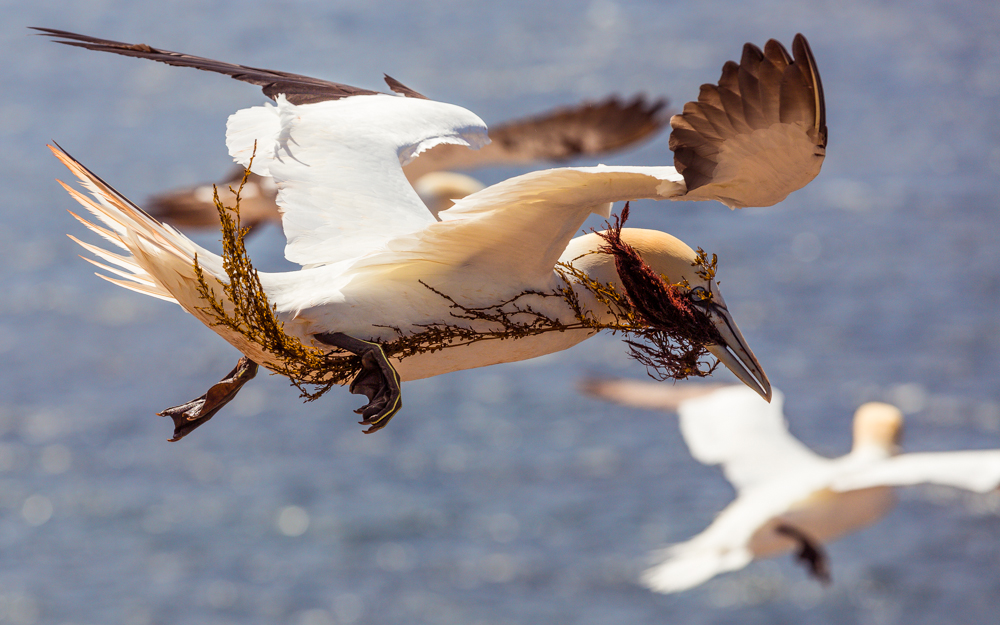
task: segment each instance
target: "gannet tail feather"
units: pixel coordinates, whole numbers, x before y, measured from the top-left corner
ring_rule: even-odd
[[[199,246],[171,227],[159,222],[121,194],[57,146],[49,146],[53,153],[78,179],[80,183],[93,197],[88,196],[59,181],[71,196],[92,214],[99,225],[72,212],[73,216],[106,240],[130,254],[118,254],[81,241],[70,235],[71,239],[108,264],[86,259],[102,269],[120,277],[116,278],[101,274],[97,274],[112,283],[134,291],[179,304],[198,317],[197,304],[199,300],[194,264],[196,258],[203,269],[206,279],[217,292],[222,292],[219,276],[223,275],[221,258]]]

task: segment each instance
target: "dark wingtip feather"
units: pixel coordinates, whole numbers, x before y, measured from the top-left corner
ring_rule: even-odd
[[[827,140],[827,130],[826,121],[825,98],[821,78],[817,68],[816,62],[806,37],[798,32],[793,40],[792,50],[797,61],[801,58],[806,63],[806,69],[809,73],[811,81],[814,87],[814,100],[816,104],[817,118],[817,129],[822,139],[822,143],[825,147]]]
[[[428,97],[404,85],[397,80],[391,77],[387,74],[384,74],[384,80],[392,91],[406,97],[422,99],[429,99]]]
[[[192,68],[227,75],[237,80],[260,86],[265,94],[273,98],[283,93],[292,104],[306,104],[349,97],[357,95],[371,95],[377,92],[291,73],[239,65],[152,47],[146,44],[132,44],[88,36],[55,29],[29,27],[43,35],[50,36],[57,43],[98,51],[142,58],[175,66]]]

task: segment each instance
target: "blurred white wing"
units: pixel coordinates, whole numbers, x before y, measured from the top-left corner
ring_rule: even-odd
[[[829,464],[829,460],[815,454],[788,432],[782,409],[784,396],[776,390],[770,405],[749,388],[730,386],[705,396],[683,402],[678,410],[682,434],[694,458],[705,464],[720,464],[731,483],[740,491],[762,481],[788,473],[809,469],[818,464]]]
[[[587,379],[580,383],[581,390],[591,395],[629,407],[676,412],[683,402],[712,393],[729,385],[711,384],[674,384],[644,380],[626,379]]]
[[[830,487],[834,490],[845,491],[880,486],[899,486],[926,483],[944,485],[979,492],[986,492],[1000,487],[1000,450],[911,453],[893,457],[863,469],[837,478]]]
[[[305,266],[325,264],[361,256],[380,249],[389,239],[423,229],[435,221],[405,177],[402,166],[419,153],[441,143],[478,147],[489,142],[484,122],[464,108],[424,99],[375,94],[354,96],[301,105],[292,104],[280,94],[275,103],[239,111],[228,119],[227,145],[233,158],[245,167],[256,150],[251,171],[260,175],[273,177],[279,189],[277,199],[288,244],[284,253],[289,260]]]
[[[641,583],[655,592],[670,593],[683,591],[699,585],[721,573],[740,569],[748,565],[753,559],[752,553],[746,547],[718,548],[701,544],[698,537],[690,541],[665,548],[653,554],[655,563],[641,575]]]

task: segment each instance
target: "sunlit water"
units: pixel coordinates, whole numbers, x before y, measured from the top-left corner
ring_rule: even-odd
[[[650,549],[698,533],[733,496],[720,473],[689,458],[672,415],[628,410],[582,397],[575,386],[584,375],[643,376],[616,338],[596,339],[561,355],[406,384],[404,410],[383,433],[363,437],[351,411],[360,401],[343,390],[306,405],[282,380],[261,375],[224,414],[179,444],[168,444],[169,424],[152,413],[201,392],[235,363],[236,352],[176,307],[100,282],[63,233],[83,230],[64,210],[75,206],[52,179],[68,176],[43,146],[53,139],[137,202],[157,191],[214,178],[229,167],[223,140],[226,115],[264,99],[255,88],[222,77],[57,46],[26,34],[29,24],[61,28],[377,88],[383,71],[433,97],[466,105],[490,122],[617,92],[670,96],[676,110],[748,42],[806,34],[819,61],[828,100],[829,154],[819,179],[778,207],[733,213],[719,205],[636,203],[632,225],[661,228],[719,255],[726,299],[773,382],[786,393],[792,432],[830,456],[849,449],[849,414],[865,399],[892,400],[907,411],[906,450],[1000,447],[1000,252],[995,184],[1000,172],[1000,7],[997,3],[867,2],[648,2],[366,2],[303,2],[258,10],[252,3],[144,3],[107,0],[42,6],[5,2],[2,36],[0,271],[0,621],[19,624],[287,623],[307,625],[366,623],[990,623],[1000,611],[1000,498],[927,488],[902,491],[900,507],[880,525],[831,545],[834,584],[823,589],[787,558],[759,563],[677,596],[655,596],[634,583]],[[608,163],[670,164],[664,135],[633,153],[607,158]],[[271,229],[251,243],[251,252],[262,266],[281,267],[281,233]],[[485,171],[480,177],[493,183],[517,171]]]

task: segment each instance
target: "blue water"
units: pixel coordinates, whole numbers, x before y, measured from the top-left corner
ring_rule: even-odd
[[[993,623],[1000,610],[1000,498],[927,488],[903,490],[899,507],[882,524],[830,545],[834,584],[823,589],[786,558],[758,563],[677,596],[655,596],[634,583],[649,550],[699,532],[733,496],[720,473],[689,458],[672,415],[623,409],[582,396],[575,385],[584,375],[643,376],[616,338],[600,338],[547,358],[406,384],[405,410],[383,433],[363,437],[350,412],[360,399],[343,391],[305,405],[281,379],[261,375],[224,414],[179,444],[168,444],[169,424],[152,413],[201,392],[235,363],[236,352],[176,307],[99,281],[64,234],[84,231],[64,210],[76,206],[52,180],[69,176],[43,146],[53,139],[134,200],[227,171],[223,126],[229,113],[264,100],[256,89],[218,76],[62,47],[27,35],[26,25],[55,27],[378,88],[382,71],[435,98],[462,104],[492,122],[615,92],[669,96],[676,110],[748,42],[807,34],[823,74],[830,132],[828,155],[820,178],[776,208],[731,212],[720,205],[636,203],[632,225],[659,228],[718,254],[727,301],[775,385],[785,391],[792,432],[821,452],[835,456],[848,450],[850,414],[866,399],[893,400],[907,411],[906,450],[1000,448],[1000,221],[994,188],[1000,172],[1000,5],[990,2],[771,1],[767,2],[372,2],[176,3],[102,1],[42,4],[5,2],[1,21],[0,208],[0,624],[290,623],[294,624],[781,623]],[[608,163],[671,164],[665,135]],[[250,245],[260,266],[282,267],[280,231],[270,229]],[[494,169],[480,173],[490,183],[519,171]]]

